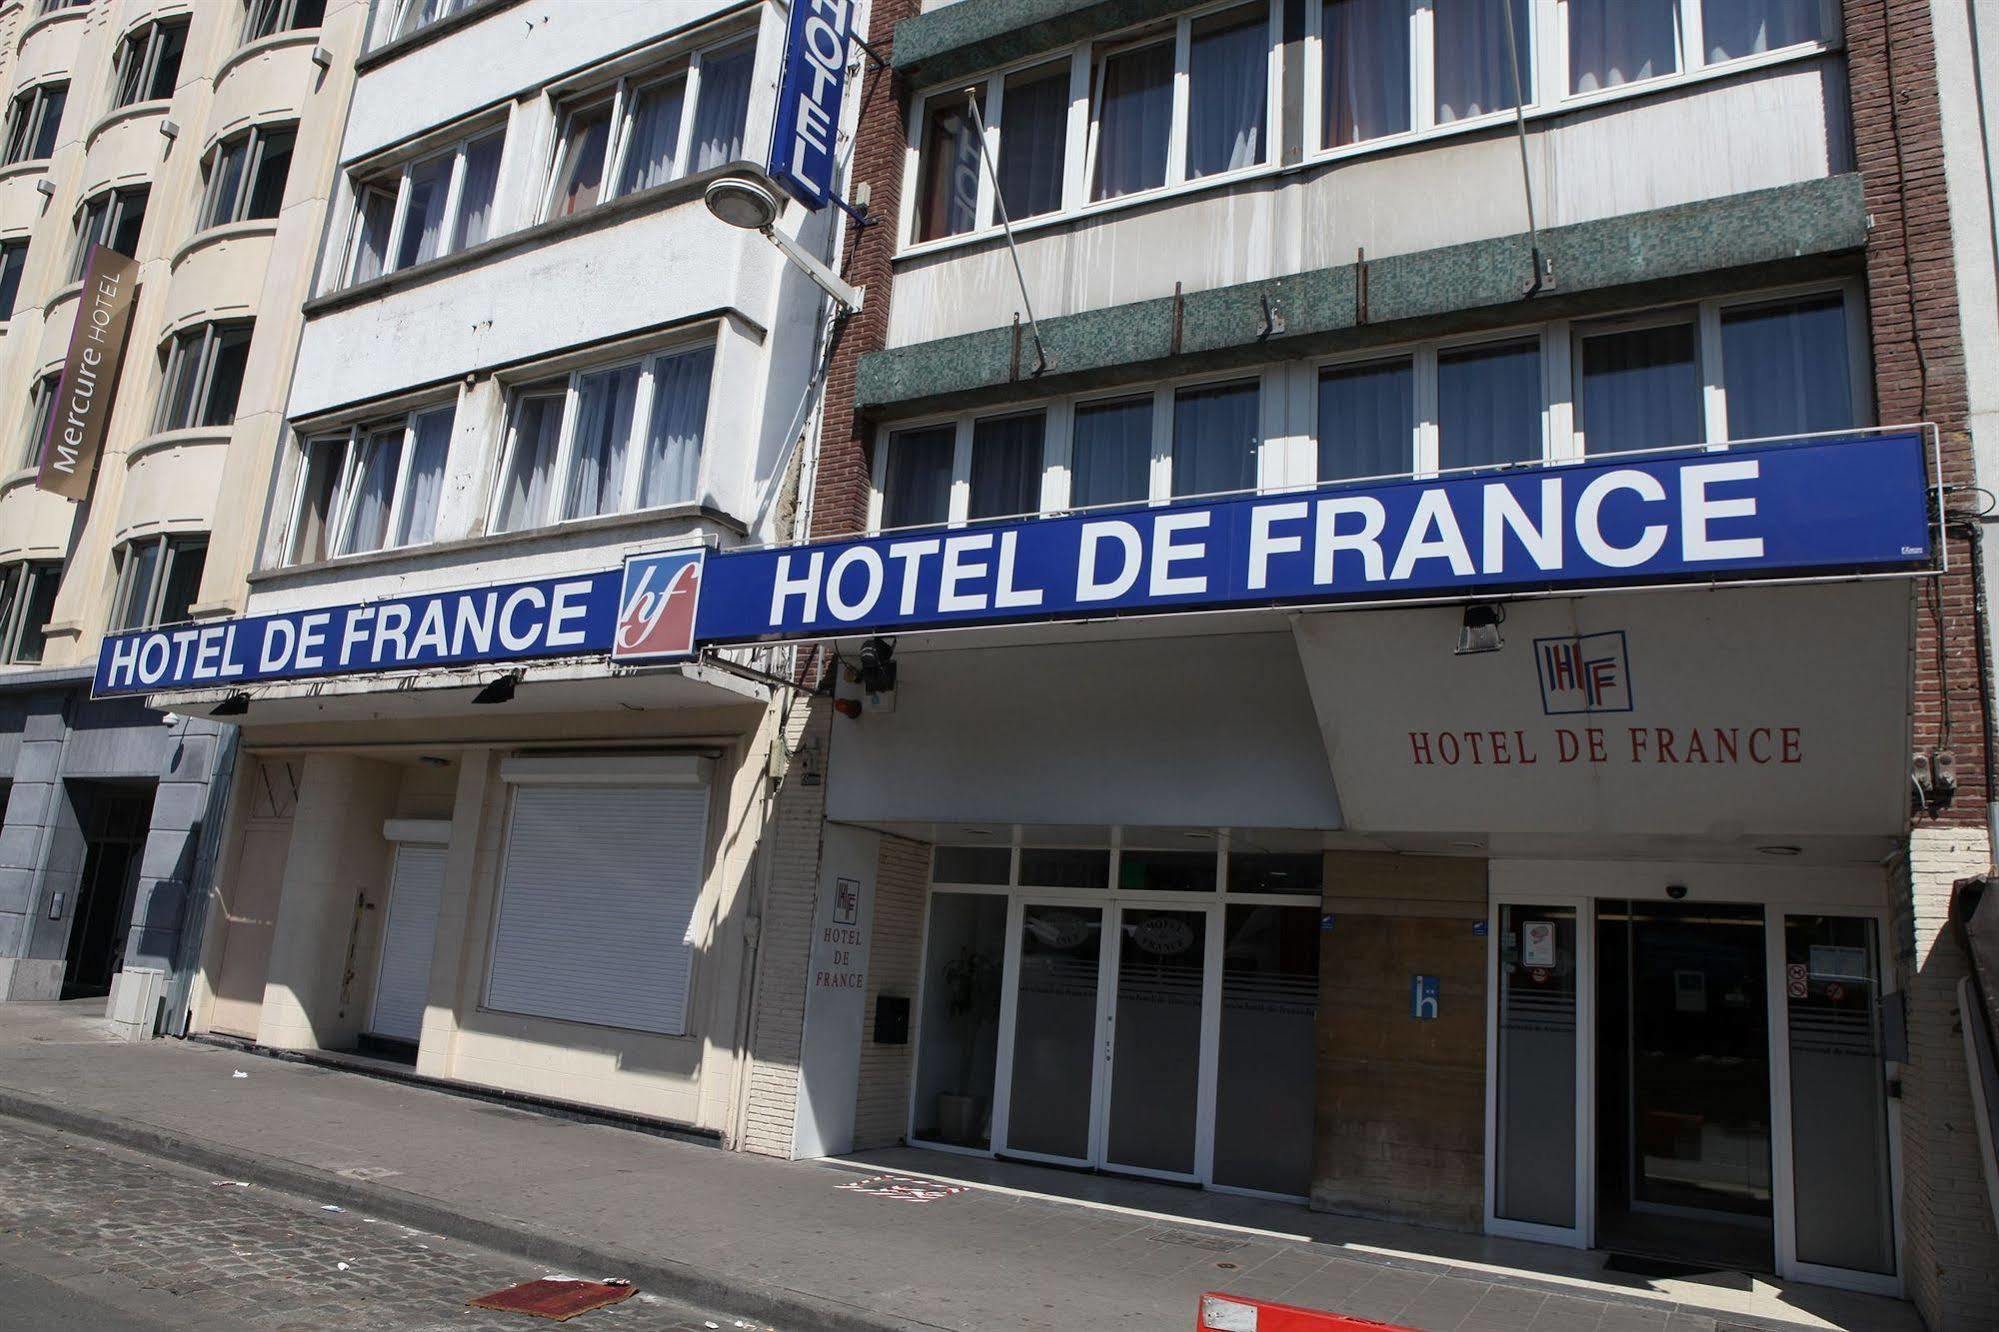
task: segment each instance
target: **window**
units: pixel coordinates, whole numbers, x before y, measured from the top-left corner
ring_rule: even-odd
[[[1702,399],[1697,359],[1697,332],[1691,317],[1674,321],[1598,333],[1580,332],[1577,343],[1578,398],[1576,427],[1582,435],[1586,453],[1602,454],[1696,443],[1703,439]]]
[[[1435,59],[1435,112],[1438,125],[1512,108],[1523,101],[1519,88],[1532,88],[1531,54],[1533,49],[1527,0],[1433,0]]]
[[[1052,212],[1061,208],[1066,162],[1070,72],[1065,62],[1031,69],[1005,78],[1002,106],[1004,125],[1000,134],[997,169],[1002,200],[1009,219],[1020,220]]]
[[[91,0],[40,0],[38,8],[38,14],[44,15],[66,10],[81,8],[89,4]]]
[[[1737,440],[1841,430],[1855,426],[1846,308],[1841,295],[1834,293],[1802,299],[1727,309],[1721,315],[1721,351],[1729,438]]]
[[[45,83],[17,94],[9,109],[4,165],[9,166],[28,161],[46,159],[52,155],[56,142],[69,85],[66,81]]]
[[[1258,481],[1258,451],[1261,440],[1259,383],[1247,382],[1180,390],[1174,396],[1172,494],[1176,497],[1202,495],[1254,489]]]
[[[39,662],[43,656],[47,625],[52,616],[62,569],[60,561],[25,561],[0,566],[0,664],[23,664]]]
[[[526,386],[514,394],[506,459],[496,503],[496,531],[513,531],[574,519],[691,502],[698,498],[699,464],[705,433],[715,348],[706,346],[660,353],[640,361],[574,372],[562,379]]]
[[[242,37],[243,45],[283,32],[317,28],[323,24],[326,0],[247,0],[245,25]]]
[[[1092,199],[1103,200],[1158,187],[1167,183],[1173,100],[1174,42],[1170,39],[1110,54],[1097,69],[1092,132],[1094,141]]]
[[[1321,11],[1321,125],[1323,146],[1338,147],[1410,130],[1411,126],[1410,6],[1407,0],[1327,0]]]
[[[881,528],[888,530],[947,523],[950,516],[950,493],[953,479],[956,427],[947,425],[897,432],[890,436],[884,481]]]
[[[56,400],[59,393],[61,373],[57,369],[38,378],[31,388],[28,418],[19,457],[20,466],[24,468],[38,467],[47,438]]]
[[[0,241],[0,321],[11,317],[18,295],[25,264],[28,242],[24,239]]]
[[[1318,378],[1318,480],[1324,481],[1409,475],[1414,465],[1415,411],[1413,359],[1403,357],[1323,370]]]
[[[603,202],[741,158],[755,50],[753,42],[739,41],[698,51],[670,67],[619,80],[608,92],[600,92],[564,107],[546,216],[567,217]]]
[[[176,334],[165,353],[161,395],[155,429],[159,431],[205,427],[226,427],[234,422],[253,326],[250,322],[203,324]]]
[[[207,534],[190,535],[162,535],[129,542],[119,548],[115,558],[117,581],[114,595],[112,629],[120,631],[186,622],[199,589],[208,543]]]
[[[171,97],[177,84],[188,32],[188,19],[146,23],[130,32],[122,41],[117,59],[117,84],[113,107],[125,107],[142,101],[163,100]]]
[[[88,201],[79,209],[76,220],[76,240],[68,281],[77,282],[83,280],[92,245],[102,245],[127,258],[136,256],[149,198],[149,187],[142,186],[101,193]]]
[[[926,106],[922,161],[918,184],[915,240],[928,240],[969,232],[978,225],[978,207],[982,162],[977,135],[968,100],[947,96]]]
[[[476,134],[445,149],[359,181],[356,186],[356,213],[347,281],[354,284],[409,267],[479,244],[491,236],[495,219],[493,207],[505,134],[504,126]]]
[[[1187,178],[1197,178],[1256,165],[1265,159],[1266,121],[1269,96],[1269,20],[1262,6],[1248,6],[1202,17],[1191,24],[1188,64]]]
[[[1443,351],[1437,356],[1437,466],[1444,470],[1492,466],[1539,460],[1544,456],[1542,419],[1543,393],[1539,339],[1531,338]]]
[[[1679,0],[1567,0],[1570,92],[1585,93],[1673,73],[1677,68]],[[1729,9],[1741,8],[1739,0],[1730,0]]]
[[[1038,412],[977,420],[973,431],[970,478],[969,515],[972,520],[1012,517],[1037,513],[1040,508],[1045,416]]]
[[[383,8],[391,15],[385,26],[383,40],[405,37],[433,23],[470,7],[477,0],[393,0]]]
[[[1821,0],[1701,0],[1704,42],[1710,63],[1805,43],[1823,41],[1828,37]]]
[[[208,161],[200,224],[204,229],[242,221],[275,218],[281,209],[295,145],[296,124],[261,125],[217,144]]]
[[[306,439],[303,449],[304,466],[294,520],[290,559],[300,563],[387,548],[421,544],[433,540],[455,410],[449,404]]]
[[[1152,447],[1153,403],[1150,395],[1079,405],[1073,415],[1070,505],[1077,508],[1144,501],[1149,495]]]

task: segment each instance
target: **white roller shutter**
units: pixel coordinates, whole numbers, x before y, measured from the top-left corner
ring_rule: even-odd
[[[706,785],[586,786],[528,784],[516,786],[488,978],[487,1005],[496,1010],[672,1035],[683,1034],[691,955],[687,934],[703,879],[709,793]]]
[[[412,1041],[419,1040],[430,980],[430,973],[447,851],[441,846],[406,844],[397,848],[370,1026],[371,1033]]]

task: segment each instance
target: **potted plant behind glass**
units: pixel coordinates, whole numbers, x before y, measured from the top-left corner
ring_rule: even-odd
[[[943,1141],[961,1145],[979,1145],[984,1135],[986,1098],[973,1092],[978,1047],[986,1030],[997,1018],[1001,973],[1000,964],[989,954],[967,944],[943,969],[945,1014],[960,1051],[959,1091],[940,1091],[937,1096],[938,1134]]]

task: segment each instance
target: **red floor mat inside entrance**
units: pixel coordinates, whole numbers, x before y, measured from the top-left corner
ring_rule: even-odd
[[[516,1285],[467,1301],[471,1307],[521,1313],[558,1321],[621,1302],[636,1292],[631,1284],[548,1278],[542,1278]]]

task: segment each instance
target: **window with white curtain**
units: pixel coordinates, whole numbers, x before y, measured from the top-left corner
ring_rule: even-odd
[[[1408,0],[1325,0],[1320,11],[1321,77],[1321,140],[1324,147],[1339,147],[1408,131],[1411,127],[1411,6]]]
[[[1720,317],[1721,371],[1727,406],[1728,437],[1736,440],[1843,430],[1856,425],[1847,305],[1839,293],[1829,293],[1797,299],[1726,308]]]
[[[488,240],[494,229],[494,202],[506,130],[503,126],[485,128],[444,148],[356,180],[355,211],[346,270],[349,285],[420,264]]]
[[[138,186],[103,192],[86,201],[78,210],[75,225],[75,239],[68,276],[70,283],[83,280],[92,246],[101,245],[125,257],[135,257],[149,202],[149,186]]]
[[[1269,18],[1263,5],[1251,5],[1203,16],[1190,23],[1187,69],[1188,96],[1186,177],[1192,179],[1255,166],[1266,160],[1269,93]]]
[[[281,210],[296,140],[296,122],[255,126],[218,143],[205,162],[206,175],[200,225],[204,228],[257,219],[275,218]]]
[[[1005,78],[996,168],[1003,205],[1010,220],[1022,220],[1057,211],[1062,205],[1067,159],[1067,122],[1069,117],[1071,72],[1066,61],[1023,70]]]
[[[699,467],[707,423],[714,345],[676,348],[631,361],[585,368],[559,378],[524,385],[514,392],[509,414],[508,440],[495,502],[494,531],[514,531],[582,518],[693,502],[699,498]]]
[[[1069,506],[1078,509],[1143,501],[1149,496],[1154,408],[1151,394],[1078,404],[1072,416]]]
[[[955,458],[956,428],[950,425],[894,432],[889,438],[882,490],[881,528],[889,530],[942,524],[949,521]]]
[[[661,66],[619,79],[613,86],[573,97],[560,107],[557,147],[552,166],[545,215],[550,218],[573,215],[597,204],[741,159],[755,54],[754,40],[733,40],[697,50]]]
[[[1262,436],[1260,383],[1251,381],[1179,389],[1173,399],[1172,494],[1176,497],[1248,490],[1257,487],[1259,448]]]
[[[1495,466],[1543,459],[1544,453],[1542,364],[1539,337],[1453,348],[1437,356],[1437,466],[1444,470]]]
[[[47,624],[52,617],[62,569],[61,561],[18,561],[0,566],[0,664],[27,664],[40,662],[44,653]],[[4,785],[0,785],[0,798],[6,794]]]
[[[1156,188],[1167,183],[1172,133],[1175,42],[1169,38],[1108,53],[1097,66],[1093,95],[1091,199],[1104,200]]]
[[[1519,89],[1533,89],[1533,41],[1528,0],[1432,0],[1436,121],[1439,125],[1513,108],[1524,100]]]
[[[1318,480],[1323,481],[1408,475],[1415,467],[1413,447],[1415,435],[1414,362],[1405,356],[1327,368],[1318,377]]]
[[[381,7],[385,18],[379,30],[377,42],[410,36],[421,29],[468,8],[479,0],[389,0]]]
[[[1711,63],[1828,39],[1823,0],[1701,0],[1702,27],[1707,60]]]
[[[1044,460],[1045,413],[1035,412],[979,419],[974,425],[970,466],[969,517],[974,520],[1013,517],[1039,512]]]
[[[1586,93],[1670,74],[1677,71],[1680,21],[1679,0],[1566,0],[1570,92]]]
[[[1697,327],[1690,314],[1601,331],[1576,330],[1576,427],[1588,454],[1604,454],[1699,443],[1704,435]]]
[[[300,483],[294,510],[289,557],[296,564],[387,548],[421,544],[433,540],[456,408],[447,404],[309,436],[304,442]]]

